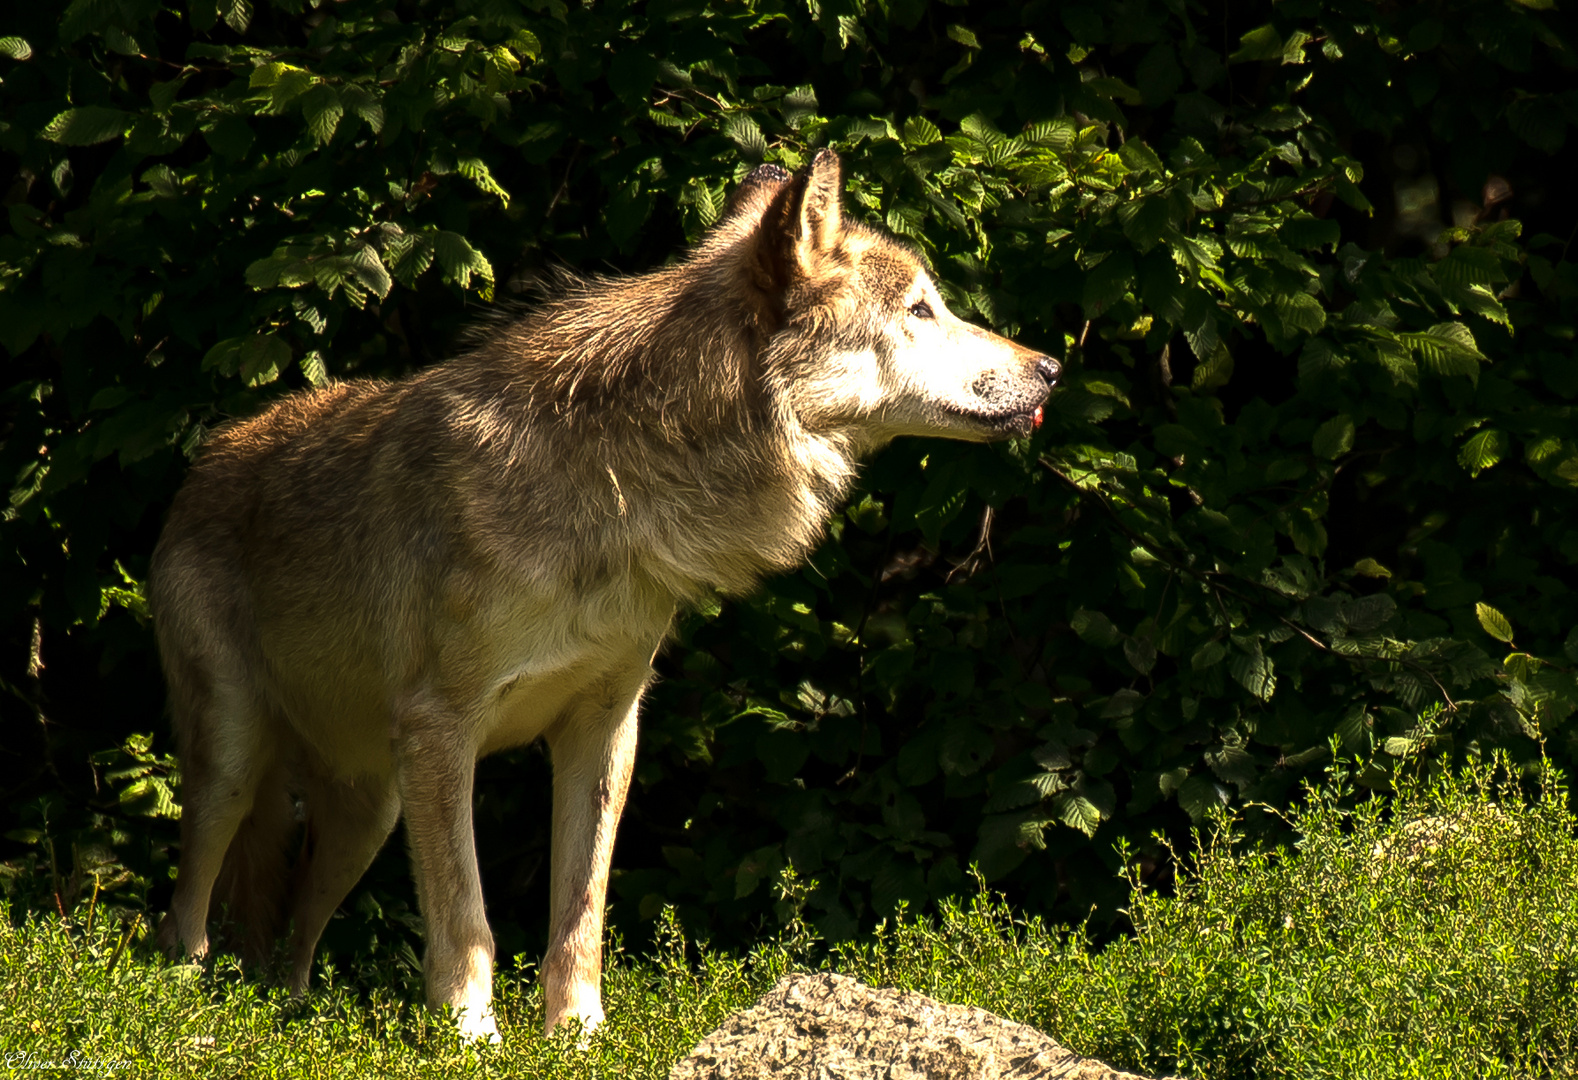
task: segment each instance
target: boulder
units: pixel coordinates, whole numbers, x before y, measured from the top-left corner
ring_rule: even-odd
[[[946,1080],[1144,1080],[1075,1054],[1036,1030],[977,1008],[942,1003],[919,993],[870,987],[854,979],[829,973],[788,975],[752,1007],[731,1015],[670,1072],[670,1080]]]

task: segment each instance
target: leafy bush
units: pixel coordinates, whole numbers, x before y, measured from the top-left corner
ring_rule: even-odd
[[[636,789],[620,846],[616,918],[632,929],[676,902],[687,926],[742,938],[769,916],[772,878],[787,865],[818,882],[808,909],[829,938],[957,892],[972,861],[1023,905],[1070,917],[1115,909],[1113,841],[1180,833],[1222,804],[1287,801],[1338,745],[1395,755],[1508,753],[1573,764],[1577,604],[1558,568],[1578,557],[1574,263],[1569,257],[1573,42],[1551,8],[1475,0],[1389,8],[1345,0],[1236,5],[705,0],[572,6],[552,0],[348,3],[77,0],[20,9],[0,43],[0,104],[10,230],[0,241],[0,344],[9,351],[1,465],[10,485],[0,582],[6,744],[19,750],[2,802],[74,838],[117,847],[145,882],[165,876],[172,831],[136,800],[104,778],[90,756],[162,725],[140,585],[162,512],[205,431],[288,390],[343,376],[398,373],[444,357],[464,323],[552,266],[650,268],[714,221],[729,185],[759,160],[796,166],[818,145],[845,156],[850,209],[920,245],[956,308],[1067,360],[1067,375],[1035,440],[993,447],[907,442],[882,455],[808,571],[771,581],[758,598],[686,617],[651,700]],[[478,803],[486,881],[506,952],[541,940],[546,803],[546,764],[529,751],[484,766]],[[371,924],[408,903],[397,851],[372,875]]]
[[[544,1040],[542,995],[524,964],[498,981],[504,1044],[468,1052],[450,1027],[420,1006],[420,979],[389,956],[360,994],[332,971],[303,1001],[238,980],[232,965],[169,967],[134,937],[142,930],[83,907],[69,923],[49,913],[16,926],[0,904],[0,965],[15,975],[0,984],[0,1045],[42,1061],[89,1058],[172,1075],[412,1076],[661,1077],[729,1013],[752,1003],[785,973],[819,967],[985,1009],[1037,1027],[1080,1053],[1144,1073],[1228,1080],[1362,1075],[1380,1080],[1563,1077],[1578,1069],[1578,1017],[1570,1007],[1578,974],[1578,841],[1573,818],[1553,788],[1526,802],[1509,776],[1487,768],[1428,784],[1404,775],[1396,802],[1365,796],[1355,807],[1352,774],[1344,761],[1289,823],[1297,844],[1275,851],[1243,842],[1244,819],[1219,810],[1171,898],[1130,881],[1134,934],[1097,951],[1080,933],[1057,932],[987,893],[943,903],[936,918],[885,920],[865,942],[822,951],[791,918],[791,933],[739,955],[690,942],[667,912],[650,956],[613,952],[606,980],[607,1024],[582,1053],[568,1033]],[[789,884],[787,903],[803,903],[803,891]]]

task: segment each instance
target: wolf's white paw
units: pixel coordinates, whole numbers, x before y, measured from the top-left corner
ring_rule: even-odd
[[[573,1002],[557,1015],[550,1018],[546,1026],[547,1033],[551,1034],[562,1026],[568,1028],[579,1024],[579,1031],[576,1043],[578,1048],[584,1050],[589,1046],[592,1034],[605,1022],[605,1015],[600,1002],[600,994],[589,999]]]
[[[457,1019],[460,1036],[467,1042],[480,1042],[498,1045],[502,1040],[490,1007],[463,1007],[457,1010]]]

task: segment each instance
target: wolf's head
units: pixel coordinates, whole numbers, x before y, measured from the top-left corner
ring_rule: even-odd
[[[980,441],[1031,434],[1060,368],[1056,360],[963,321],[951,314],[917,252],[884,233],[843,217],[841,172],[837,155],[824,149],[796,176],[769,164],[752,171],[732,198],[721,231],[742,255],[752,299],[765,332],[765,375],[808,431],[845,434],[864,446],[879,445],[898,435],[928,435]]]

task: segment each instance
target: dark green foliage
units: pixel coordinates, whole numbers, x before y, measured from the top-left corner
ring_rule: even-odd
[[[106,778],[88,756],[160,725],[160,691],[138,591],[162,511],[206,429],[291,389],[349,375],[397,374],[451,353],[461,328],[557,262],[588,271],[652,267],[713,222],[733,181],[762,159],[795,167],[822,144],[845,157],[850,210],[919,244],[956,309],[1065,359],[1067,373],[1035,440],[992,447],[904,442],[879,457],[811,566],[746,600],[682,618],[652,699],[614,886],[618,919],[629,928],[675,902],[690,926],[743,937],[772,912],[772,879],[788,864],[818,882],[807,911],[829,938],[957,892],[971,862],[1030,908],[1076,917],[1121,899],[1113,841],[1180,831],[1221,804],[1286,801],[1338,746],[1377,754],[1372,783],[1401,755],[1548,754],[1574,763],[1578,609],[1568,569],[1578,554],[1574,227],[1574,45],[1569,27],[1548,5],[1455,0],[1391,8],[1350,0],[1269,5],[726,0],[572,6],[549,0],[324,4],[75,0],[61,16],[37,4],[0,29],[0,144],[11,229],[0,241],[0,343],[8,352],[0,468],[9,486],[0,568],[7,809],[38,818],[37,797],[54,794],[52,828],[119,845],[142,874],[161,873],[172,831],[137,817],[165,804],[116,792],[170,778],[146,744],[147,772]],[[485,874],[505,953],[535,941],[542,915],[547,768],[529,751],[483,766],[479,813]]]

